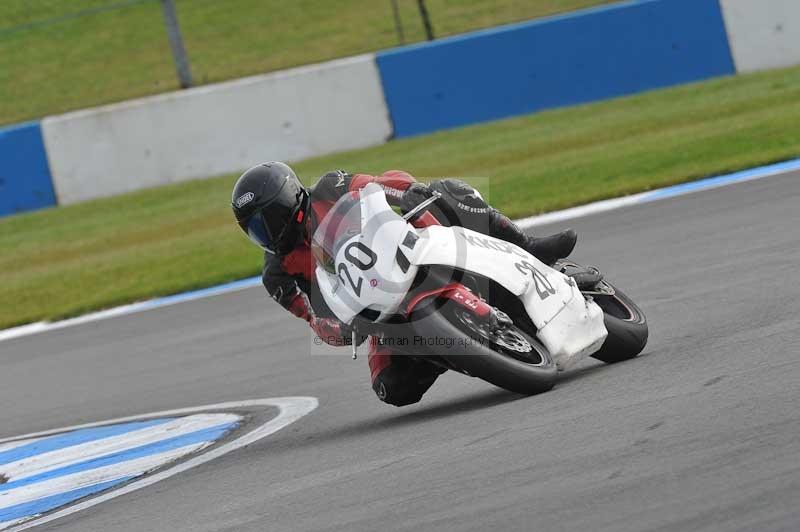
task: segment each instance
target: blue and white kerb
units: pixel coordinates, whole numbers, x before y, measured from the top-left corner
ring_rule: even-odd
[[[83,498],[122,484],[211,445],[239,425],[242,417],[228,413],[200,413],[181,417],[164,417],[79,429],[47,436],[18,440],[0,440],[0,530],[4,530],[41,514]]]

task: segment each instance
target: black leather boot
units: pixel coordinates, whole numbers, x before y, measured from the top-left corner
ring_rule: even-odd
[[[527,245],[523,246],[526,250],[547,265],[552,266],[559,259],[567,257],[573,250],[577,241],[577,234],[572,228],[549,236],[541,237],[534,237],[530,236],[526,237],[527,241]]]
[[[535,237],[527,235],[520,230],[511,220],[495,209],[490,209],[490,235],[512,243],[521,247],[549,266],[553,265],[558,259],[567,257],[573,250],[577,241],[577,234],[572,228],[553,235],[542,237]]]

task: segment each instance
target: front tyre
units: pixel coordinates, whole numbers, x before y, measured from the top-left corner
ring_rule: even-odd
[[[643,350],[647,342],[649,333],[646,317],[640,308],[630,298],[615,288],[615,295],[599,295],[593,296],[595,302],[600,306],[604,313],[604,322],[609,335],[600,350],[590,356],[607,363],[614,363],[634,358]]]
[[[437,311],[413,322],[416,334],[424,338],[437,338],[469,340],[451,345],[429,345],[428,349],[454,367],[468,374],[515,393],[531,395],[547,391],[553,387],[557,378],[557,369],[548,350],[539,342],[514,325],[498,329],[493,329],[462,307],[446,304]]]

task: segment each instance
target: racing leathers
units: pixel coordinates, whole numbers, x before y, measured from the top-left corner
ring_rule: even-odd
[[[334,317],[314,287],[315,264],[310,245],[312,235],[329,210],[343,194],[361,189],[372,181],[383,188],[389,203],[404,209],[430,195],[432,189],[440,192],[445,203],[458,212],[459,218],[481,217],[482,224],[472,224],[471,228],[520,246],[548,263],[569,253],[574,245],[575,232],[568,232],[542,239],[535,239],[524,234],[506,217],[488,205],[476,190],[460,180],[448,179],[432,182],[429,187],[417,182],[409,173],[393,170],[377,176],[336,171],[325,174],[309,190],[310,205],[304,221],[304,236],[289,253],[281,255],[266,253],[262,281],[269,294],[282,306],[294,315],[307,321],[317,336],[326,343],[334,345],[346,345],[350,335],[350,329]],[[390,404],[401,406],[418,402],[443,370],[431,364],[394,352],[393,348],[381,345],[374,336],[370,340],[368,360],[373,389],[381,400]]]

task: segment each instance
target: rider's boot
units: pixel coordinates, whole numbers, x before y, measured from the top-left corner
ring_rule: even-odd
[[[490,232],[491,236],[505,240],[521,247],[546,264],[551,266],[559,259],[567,257],[573,250],[577,241],[577,234],[573,229],[568,229],[562,232],[543,237],[536,237],[525,234],[508,218],[495,209],[490,209]]]
[[[544,237],[539,237],[527,236],[528,244],[523,248],[525,249],[544,263],[551,266],[559,259],[567,257],[573,250],[577,241],[577,234],[572,228],[565,231]]]

